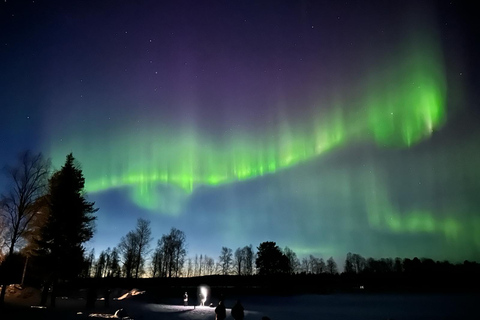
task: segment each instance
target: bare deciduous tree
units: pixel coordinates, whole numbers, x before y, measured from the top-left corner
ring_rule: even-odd
[[[201,276],[202,276],[202,269],[204,262],[204,258],[202,253],[199,258],[199,270],[198,275]]]
[[[205,274],[208,275],[213,275],[215,271],[215,262],[213,258],[205,256]]]
[[[118,246],[119,251],[123,265],[123,273],[126,278],[131,278],[133,275],[133,271],[135,270],[137,254],[136,253],[138,249],[138,240],[135,232],[131,231],[127,233],[127,235],[122,237]]]
[[[28,150],[19,156],[19,162],[15,167],[6,167],[6,172],[12,186],[7,194],[2,194],[0,202],[1,206],[0,219],[4,227],[2,236],[4,236],[2,241],[7,251],[5,263],[8,263],[8,257],[12,255],[29,229],[30,225],[38,210],[36,204],[37,200],[44,195],[47,191],[48,180],[50,172],[50,160],[44,158],[41,153],[37,154],[31,154]],[[6,285],[3,285],[0,295],[0,303],[3,303],[5,294]]]
[[[219,264],[221,271],[222,274],[225,275],[229,274],[230,272],[232,260],[232,249],[226,247],[222,247],[221,253],[219,257]]]
[[[245,258],[245,253],[243,249],[244,248],[237,248],[234,254],[234,260],[235,272],[237,275],[241,275],[243,274]]]
[[[135,277],[137,278],[142,275],[143,271],[143,267],[145,263],[145,256],[148,254],[150,243],[152,239],[151,234],[150,221],[140,218],[137,221],[137,226],[136,231],[138,243],[136,262],[137,261],[135,272]]]
[[[326,266],[326,271],[331,274],[337,274],[338,272],[337,264],[333,258],[334,257],[330,257],[327,261]]]
[[[108,267],[108,275],[106,276],[115,277],[120,277],[121,270],[120,265],[120,263],[118,250],[115,246],[111,252]]]
[[[135,230],[128,232],[126,236],[122,237],[118,247],[118,249],[122,257],[123,267],[125,277],[129,278],[133,277],[138,278],[144,273],[145,256],[148,254],[150,242],[152,240],[151,236],[150,221],[140,218],[137,221],[137,226]]]
[[[159,263],[157,269],[160,277],[170,277],[174,276],[176,277],[180,276],[185,261],[186,251],[186,238],[184,232],[173,227],[168,235],[163,235],[161,239],[158,240],[157,247],[155,250],[154,256],[161,257],[158,261]]]
[[[6,234],[7,228],[6,224],[2,215],[0,215],[0,265],[3,261],[5,256],[4,252],[7,246],[6,245]]]
[[[285,255],[288,259],[289,261],[291,272],[294,273],[298,272],[298,271],[300,264],[300,263],[295,252],[291,249],[289,247],[285,247],[283,251]]]
[[[244,274],[247,275],[252,275],[254,272],[255,255],[254,250],[252,245],[251,244],[243,248],[245,260],[244,265]]]
[[[162,248],[158,247],[154,250],[151,260],[151,267],[152,277],[160,277],[164,276],[163,271],[164,261],[164,257]]]

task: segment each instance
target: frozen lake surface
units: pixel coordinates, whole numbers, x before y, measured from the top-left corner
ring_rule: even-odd
[[[458,319],[479,319],[478,305],[480,300],[480,294],[374,294],[365,293],[361,294],[296,295],[288,296],[230,296],[224,301],[227,308],[227,319],[233,319],[230,314],[231,308],[237,299],[240,299],[245,309],[245,320],[261,320],[263,316],[267,316],[272,320],[316,319],[335,320],[367,320]],[[85,310],[85,300],[79,299],[57,299],[57,309],[33,309],[28,307],[7,309],[7,313],[0,311],[0,320],[15,319],[55,320],[86,319],[101,319],[92,317],[93,314],[104,317],[111,316],[118,308],[123,308],[129,316],[136,320],[159,320],[176,319],[197,320],[204,319],[215,320],[214,307],[203,307],[183,306],[182,297],[162,301],[165,303],[151,303],[149,299],[137,298],[122,300],[111,301],[109,308],[105,307],[103,301],[98,301],[93,309]],[[206,302],[216,304],[218,300],[213,299]]]
[[[267,316],[272,320],[301,319],[326,319],[330,320],[341,319],[390,319],[394,320],[407,319],[476,319],[478,315],[477,305],[480,300],[480,294],[333,294],[329,295],[315,295],[239,297],[245,309],[245,319],[255,319],[260,320],[263,316]],[[132,302],[125,308],[130,308],[130,313],[134,318],[153,319],[215,319],[214,308],[208,307],[186,307],[174,305]],[[230,308],[236,302],[232,299],[227,299],[225,303],[227,307],[227,319],[233,319],[230,315]]]

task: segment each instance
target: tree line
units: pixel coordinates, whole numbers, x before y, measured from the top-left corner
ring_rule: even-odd
[[[271,241],[263,242],[256,248],[251,245],[238,248],[234,251],[227,247],[222,247],[217,259],[204,254],[187,257],[185,232],[172,227],[170,232],[161,236],[158,240],[154,249],[149,249],[153,239],[149,220],[139,218],[135,229],[128,232],[113,249],[109,248],[100,252],[97,260],[93,248],[85,258],[86,264],[81,276],[88,277],[116,277],[131,278],[150,277],[154,278],[169,277],[194,277],[212,275],[233,275],[248,276],[256,274],[266,275],[304,273],[311,274],[319,274],[323,273],[338,274],[338,267],[332,256],[326,262],[321,258],[310,256],[299,261],[295,252],[287,246],[283,250]]]

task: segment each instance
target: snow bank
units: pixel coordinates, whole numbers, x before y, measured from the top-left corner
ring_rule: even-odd
[[[140,291],[137,289],[133,289],[129,291],[117,298],[112,299],[115,300],[122,300],[130,298],[134,296],[140,295],[145,293],[145,291]]]
[[[41,290],[31,287],[23,287],[19,284],[12,284],[7,287],[5,300],[9,302],[9,303],[25,305],[37,303],[40,301],[41,294]]]

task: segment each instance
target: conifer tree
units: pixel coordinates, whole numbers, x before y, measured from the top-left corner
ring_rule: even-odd
[[[85,181],[82,170],[76,162],[72,154],[68,154],[63,167],[52,176],[49,181],[48,199],[49,215],[46,222],[40,230],[39,246],[41,253],[48,261],[50,273],[45,285],[41,303],[45,304],[49,285],[53,287],[50,305],[55,306],[56,286],[59,279],[67,279],[78,276],[83,266],[85,249],[83,243],[91,239],[94,232],[94,222],[96,218],[94,214],[97,210],[92,202],[87,201],[84,189]]]

